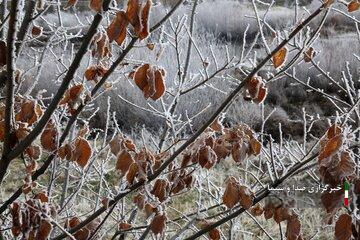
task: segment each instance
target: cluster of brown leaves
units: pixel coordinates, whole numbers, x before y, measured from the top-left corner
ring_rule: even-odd
[[[159,154],[155,154],[146,148],[137,149],[132,140],[121,135],[117,135],[110,143],[111,152],[117,157],[116,165],[116,169],[120,172],[122,176],[126,176],[126,179],[129,184],[133,184],[136,178],[139,181],[146,181],[148,174],[152,173],[160,167],[164,158],[167,156],[167,151]],[[169,169],[170,173],[167,179],[157,179],[154,184],[153,188],[150,193],[152,194],[161,202],[165,201],[169,195],[178,193],[186,188],[190,188],[193,182],[193,177],[184,168],[177,171],[171,171],[175,169],[175,164],[170,164]],[[139,205],[139,198],[136,201],[140,209],[143,209],[145,198],[141,198],[142,204]]]
[[[248,81],[245,86],[244,96],[244,100],[251,100],[256,103],[258,104],[262,103],[265,99],[267,94],[267,89],[263,80],[260,76],[255,76]]]
[[[88,132],[88,129],[86,125],[85,127],[81,129],[78,133],[77,137],[72,141],[68,143],[65,144],[58,149],[58,154],[61,159],[67,159],[65,160],[76,162],[80,167],[84,168],[87,164],[92,155],[92,149],[89,142],[86,140],[85,136]]]
[[[321,139],[320,144],[320,152],[318,158],[318,162],[321,179],[324,183],[334,187],[342,184],[344,179],[353,176],[355,172],[355,164],[352,157],[351,152],[347,147],[345,143],[346,139],[346,136],[344,136],[343,131],[337,124],[333,124],[327,131],[326,135]]]
[[[360,235],[356,227],[356,223],[353,223],[352,217],[347,213],[342,213],[338,218],[335,224],[335,239],[339,240],[343,240],[358,239]],[[326,210],[327,214],[325,221],[329,224],[331,224],[335,215],[340,208],[342,204],[341,204],[344,198],[344,190],[343,189],[336,191],[328,191],[322,194],[321,200]],[[350,190],[349,196],[356,195],[360,194],[360,178],[352,179],[352,186],[353,186]]]
[[[98,82],[98,78],[104,76],[108,70],[104,67],[100,65],[93,65],[95,66],[90,66],[85,72],[85,78],[89,81],[94,81],[96,83]]]
[[[272,201],[268,201],[263,208],[258,202],[250,211],[254,216],[260,216],[263,214],[266,220],[273,218],[276,223],[280,223],[286,221],[287,225],[286,234],[286,240],[302,240],[301,231],[301,223],[297,214],[292,210],[282,204],[277,204]]]
[[[25,98],[21,96],[15,96],[14,107],[15,122],[14,127],[10,134],[10,144],[13,148],[16,144],[27,136],[37,121],[39,120],[43,113],[43,109],[37,102],[37,101],[31,98]],[[36,143],[32,143],[25,151],[24,154],[32,160],[40,159],[41,154],[41,149]],[[2,103],[0,103],[0,141],[4,140],[5,123],[4,119],[5,115],[5,105]]]
[[[127,32],[127,28],[130,24],[134,29],[135,33],[141,40],[146,38],[149,34],[148,17],[149,19],[150,8],[152,4],[151,0],[129,0],[128,3],[126,12],[122,11],[117,12],[115,17],[108,27],[107,32],[110,42],[115,40],[118,45],[121,45],[124,41],[126,37]]]
[[[87,240],[94,232],[97,228],[100,222],[98,218],[92,221],[84,227],[74,233],[73,236],[74,236],[76,240]],[[70,229],[76,227],[81,221],[81,219],[75,216],[70,219],[67,219],[64,226],[65,229]],[[96,237],[95,235],[95,239],[97,239]]]
[[[109,143],[112,153],[117,157],[116,168],[120,172],[122,176],[126,175],[126,179],[129,184],[133,184],[136,179],[140,181],[146,180],[148,173],[151,173],[159,167],[164,156],[163,154],[155,154],[146,148],[137,149],[135,145],[132,140],[123,136],[119,134]]]
[[[186,167],[190,162],[195,163],[199,163],[203,168],[210,169],[218,162],[230,155],[231,155],[234,161],[238,163],[243,162],[248,157],[252,155],[257,156],[261,150],[261,144],[255,137],[253,132],[250,127],[244,124],[239,124],[231,128],[224,128],[219,121],[215,121],[211,126],[199,139],[189,146],[188,150],[184,155],[182,162],[181,167]]]
[[[331,191],[329,188],[329,190],[322,193],[321,196],[321,201],[326,211],[326,217],[325,222],[326,222],[331,225],[333,217],[341,207],[344,197],[344,191],[345,190],[341,189],[337,191]]]
[[[70,113],[72,113],[75,111],[76,107],[83,103],[83,98],[82,94],[84,90],[84,86],[81,84],[77,84],[67,89],[62,99],[59,104],[60,106],[64,106],[68,107]]]
[[[136,205],[138,209],[144,211],[146,218],[149,218],[150,216],[154,216],[154,217],[151,222],[150,227],[151,231],[155,234],[158,234],[163,232],[166,226],[167,217],[166,217],[165,213],[161,213],[157,207],[156,207],[148,201],[148,197],[146,196],[142,193],[138,193],[138,194],[134,196],[133,201]],[[163,193],[161,192],[162,186],[159,185],[164,184],[164,182],[160,179],[159,178],[160,182],[158,181],[154,184],[154,189],[152,190],[152,194],[154,194],[161,198],[161,199],[165,197]],[[127,223],[121,223],[123,224],[118,227],[121,229],[125,227],[128,228],[132,226]]]
[[[352,191],[356,194],[360,194],[360,181],[355,173],[355,165],[352,154],[347,145],[347,136],[342,128],[336,124],[333,124],[327,131],[325,135],[320,142],[320,150],[318,158],[318,164],[321,180],[326,184],[330,186],[328,190],[321,194],[321,201],[327,213],[325,221],[329,224],[331,224],[335,215],[340,209],[342,205],[344,197],[344,189],[336,190],[336,191],[329,189],[332,187],[343,186],[344,181],[352,182],[355,187],[351,189],[349,196],[352,196]],[[352,229],[352,219],[347,213],[340,216],[335,225],[335,235],[336,239],[346,240],[351,238],[352,234],[356,234]]]
[[[150,217],[153,213],[158,214],[159,212],[157,207],[156,207],[151,203],[149,201],[147,196],[140,192],[141,193],[139,193],[133,197],[133,202],[138,208],[140,210],[144,211],[146,218]]]
[[[224,204],[229,208],[233,208],[238,202],[243,209],[248,209],[253,205],[254,195],[246,186],[242,186],[234,177],[229,177],[225,191],[222,198]]]
[[[164,69],[154,66],[149,65],[151,64],[144,64],[136,69],[136,70],[130,73],[129,76],[131,78],[135,81],[136,84],[143,93],[145,98],[151,98],[154,100],[156,100],[163,96],[165,92],[165,86],[164,81],[165,73]]]
[[[14,237],[16,237],[23,233],[24,239],[33,240],[45,240],[49,237],[52,230],[52,225],[48,218],[56,216],[56,209],[52,205],[48,203],[48,197],[44,192],[39,193],[32,199],[27,200],[25,203],[15,202],[12,205],[10,211],[12,219],[12,226],[11,230]]]
[[[94,37],[92,41],[92,56],[97,58],[100,59],[111,57],[111,47],[109,39],[107,35],[108,34],[106,34],[102,32],[98,32]]]
[[[329,189],[321,194],[321,201],[326,211],[325,223],[332,224],[335,216],[339,211],[343,205],[344,197],[344,189],[337,190],[333,190]],[[335,235],[336,239],[346,240],[351,239],[351,236],[354,236],[354,239],[358,239],[359,234],[353,224],[351,218],[348,214],[344,214],[340,216],[335,225]],[[350,186],[351,186],[349,193],[349,202],[351,202],[353,195],[360,195],[360,178],[355,177],[353,178],[349,178],[349,182],[351,182]]]

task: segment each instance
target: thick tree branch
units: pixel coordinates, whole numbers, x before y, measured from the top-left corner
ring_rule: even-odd
[[[7,15],[6,17],[7,1],[8,0],[2,0],[1,4],[0,5],[0,22],[1,20],[0,29],[0,40],[3,39],[4,35],[4,31],[3,26],[4,26],[6,21],[8,17]]]
[[[17,36],[17,40],[15,45],[16,49],[15,48],[16,56],[20,55],[19,54],[24,41],[29,29],[29,27],[32,21],[32,16],[34,12],[36,5],[36,1],[34,0],[29,0],[31,1],[26,1],[26,7],[25,14],[19,29]]]
[[[7,39],[6,65],[6,71],[7,75],[6,80],[6,88],[5,118],[4,137],[3,154],[0,163],[0,181],[2,180],[5,174],[10,161],[7,157],[7,155],[11,150],[11,145],[12,127],[13,114],[14,94],[14,86],[15,82],[14,75],[14,48],[15,40],[16,28],[18,13],[18,0],[16,0],[11,2],[9,25]]]

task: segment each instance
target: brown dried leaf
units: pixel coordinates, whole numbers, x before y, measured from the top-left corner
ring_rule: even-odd
[[[29,124],[30,127],[33,123],[34,123],[40,118],[43,113],[43,111],[40,105],[37,104],[36,101],[30,100],[25,100],[21,103],[20,110],[17,114],[16,113],[15,120],[18,121],[25,122]]]
[[[233,159],[236,162],[241,162],[245,160],[247,158],[248,154],[248,148],[245,143],[244,143],[240,141],[233,145],[231,152]]]
[[[348,177],[352,176],[355,172],[355,163],[351,157],[349,152],[345,151],[342,151],[340,155],[340,160],[336,166],[330,166],[332,167],[329,171],[331,174],[332,175],[340,180],[340,181]]]
[[[234,177],[230,177],[227,182],[227,185],[226,189],[222,198],[223,202],[228,208],[232,208],[239,202],[240,198],[239,184],[235,178]]]
[[[169,183],[167,180],[163,179],[157,179],[151,192],[151,194],[152,194],[159,199],[160,202],[163,202],[167,198],[169,191]]]
[[[139,169],[138,170],[138,165],[136,163],[132,163],[126,176],[127,181],[130,185],[131,184],[134,182],[136,176],[137,176]]]
[[[201,166],[202,167],[208,169],[209,169],[214,166],[214,165],[217,161],[217,156],[216,154],[211,147],[207,146],[206,146],[199,149],[198,154],[198,161]]]
[[[150,225],[150,228],[152,232],[156,235],[162,233],[164,230],[166,226],[167,216],[166,218],[165,214],[157,214],[153,219]]]
[[[155,80],[154,78],[155,85],[155,94],[153,94],[150,96],[153,100],[157,100],[158,99],[165,93],[165,89],[164,80],[165,73],[162,69],[159,69],[155,70]],[[151,84],[153,83],[148,83]]]
[[[263,86],[265,85],[261,85],[259,89],[257,97],[254,99],[253,100],[254,103],[259,104],[263,102],[266,98],[267,94],[267,88]]]
[[[144,207],[145,211],[145,214],[147,218],[152,215],[152,214],[157,212],[157,208],[151,204],[150,203],[146,203]]]
[[[91,9],[95,11],[100,12],[102,10],[103,0],[90,0],[89,6],[90,8]]]
[[[314,49],[315,48],[311,47],[306,51],[304,53],[304,62],[308,63],[309,61],[310,63],[314,55]]]
[[[120,45],[124,42],[124,41],[126,37],[126,29],[129,23],[125,12],[124,11],[121,11],[117,12],[115,17],[108,27],[107,30],[107,34],[110,42],[114,41],[115,40],[119,46]]]
[[[282,222],[283,221],[288,220],[290,218],[289,209],[283,206],[276,208],[274,212],[274,216],[273,216],[275,221],[278,223]]]
[[[11,209],[10,207],[10,211],[12,218],[12,224],[13,224],[11,229],[13,236],[17,236],[20,235],[21,231],[21,227],[20,216],[21,218],[20,210],[20,206],[18,202],[14,202],[12,205]]]
[[[265,100],[267,93],[267,89],[265,86],[265,84],[261,77],[257,76],[256,77],[252,77],[249,81],[248,80],[245,86],[246,90],[245,92],[244,90],[244,100],[250,101],[251,100],[256,103],[259,104]]]
[[[282,48],[275,53],[272,58],[274,67],[277,68],[281,67],[285,62],[286,60],[287,53],[287,49],[284,47]]]
[[[146,2],[138,0],[129,0],[128,3],[126,14],[129,21],[134,28],[135,32],[137,35],[141,40],[147,37],[149,34],[148,20],[149,18],[150,8],[152,4],[152,0],[146,0]]]
[[[297,215],[293,214],[293,215],[289,217],[287,221],[287,225],[286,234],[287,240],[299,240],[301,236],[300,232],[301,228],[301,224],[299,220]]]
[[[140,40],[147,38],[149,34],[149,26],[148,20],[149,18],[150,8],[152,4],[152,2],[151,0],[147,0],[145,4],[146,5],[141,8],[141,14],[140,25],[139,27],[135,26],[135,29]]]
[[[66,158],[67,160],[71,160],[72,156],[72,146],[69,144],[65,144],[65,145],[59,148],[58,153],[58,154],[61,159],[65,159]]]
[[[259,155],[261,151],[261,147],[262,147],[260,142],[254,138],[251,138],[250,140],[251,154],[253,154],[255,156]]]
[[[322,148],[318,158],[319,160],[320,161],[324,159],[329,157],[339,150],[339,149],[342,145],[343,142],[342,137],[341,135],[336,135],[336,136],[328,140],[323,148]]]
[[[135,196],[134,196],[133,200],[133,204],[134,202],[140,210],[144,209],[145,203],[146,198],[144,194],[140,193],[139,193]]]
[[[37,166],[37,162],[33,160],[29,162],[31,163],[27,165],[26,166],[26,173],[28,174],[32,174],[35,170],[36,172]]]
[[[164,70],[162,69],[151,66],[148,64],[144,64],[135,70],[134,75],[133,73],[133,78],[136,84],[140,89],[143,93],[145,98],[149,98],[149,97],[155,100],[159,99],[165,92],[164,78],[165,74]]]
[[[53,122],[50,120],[47,124],[40,138],[40,141],[43,148],[48,151],[54,151],[57,147],[58,132]]]
[[[221,239],[220,235],[220,231],[216,228],[214,228],[210,230],[209,233],[209,238],[212,240],[219,240]]]
[[[259,203],[257,203],[257,204],[253,206],[250,210],[250,213],[254,216],[261,216],[264,211],[264,210],[261,204]]]
[[[25,151],[25,152],[29,157],[30,158],[34,160],[39,159],[41,155],[42,152],[40,147],[37,145],[32,145],[28,147]]]
[[[250,98],[254,99],[257,97],[259,90],[259,86],[260,88],[261,81],[260,77],[252,77],[246,84],[246,89],[248,92]]]
[[[96,83],[98,77],[103,77],[106,73],[109,70],[100,65],[95,65],[90,67],[86,70],[84,75],[87,80],[90,81],[95,80]]]
[[[341,206],[343,198],[344,192],[344,190],[342,189],[338,191],[331,191],[333,192],[327,191],[321,194],[321,201],[326,210],[327,213],[332,213],[334,212]]]
[[[31,33],[33,37],[37,37],[41,35],[42,35],[43,30],[42,27],[39,27],[34,25],[31,30]]]
[[[360,7],[360,2],[358,0],[355,0],[351,1],[348,5],[348,12],[352,12],[357,11]]]
[[[92,150],[90,145],[88,141],[85,139],[81,137],[80,137],[76,139],[74,145],[75,146],[74,151],[72,154],[72,161],[74,161],[80,166],[83,168],[87,165],[88,161],[90,158],[92,154]]]
[[[132,155],[126,150],[124,150],[118,155],[116,165],[116,169],[120,171],[122,175],[125,175],[129,169],[131,165],[134,161]]]
[[[60,102],[59,105],[63,105],[67,104],[71,107],[79,98],[83,89],[84,88],[82,84],[78,84],[80,85],[76,85],[68,89],[65,93],[63,98]]]
[[[50,200],[49,199],[46,193],[45,192],[42,192],[38,193],[35,197],[35,199],[39,199],[42,203],[46,203]]]
[[[130,229],[132,225],[129,223],[123,222],[119,224],[119,230],[122,231]]]
[[[266,220],[267,220],[273,217],[275,209],[272,203],[270,202],[269,202],[265,204],[264,211],[264,216]]]
[[[111,48],[109,39],[107,34],[102,33],[104,32],[99,32],[94,38],[92,42],[93,45],[92,56],[97,57],[101,59],[106,57],[110,57],[111,55]]]
[[[143,92],[146,86],[147,88],[148,82],[148,78],[147,74],[149,69],[150,69],[150,64],[145,64],[136,69],[133,75],[133,78],[137,86],[138,86]]]
[[[336,240],[347,240],[351,239],[352,235],[352,229],[351,225],[352,223],[352,219],[350,215],[343,213],[338,219],[335,225],[335,234]]]
[[[244,209],[248,209],[252,206],[254,198],[254,194],[250,191],[250,189],[245,186],[240,186],[239,189],[239,200],[240,204]]]
[[[52,225],[49,221],[45,220],[41,220],[40,226],[37,233],[36,238],[36,239],[40,240],[44,240],[48,239],[49,236],[53,228],[52,229]]]

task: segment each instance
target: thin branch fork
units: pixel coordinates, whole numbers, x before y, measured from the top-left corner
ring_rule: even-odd
[[[236,89],[232,91],[224,101],[203,126],[181,146],[152,174],[148,176],[148,182],[140,181],[134,184],[127,189],[128,191],[118,194],[114,199],[109,202],[109,206],[115,204],[130,193],[134,191],[157,178],[167,167],[171,163],[192,143],[209,127],[223,111],[241,91],[248,81],[263,67],[264,67],[267,62],[295,36],[306,26],[315,18],[326,8],[326,4],[324,4],[315,11],[305,20],[298,25],[291,33],[288,38],[283,40],[278,46],[257,65],[251,72],[239,85]],[[79,224],[75,227],[69,230],[70,233],[73,233],[81,229],[88,224],[94,220],[108,209],[104,207],[101,207]],[[54,240],[58,240],[62,239],[67,236],[63,234],[54,238]],[[282,179],[282,178],[275,182],[276,183]],[[258,202],[263,198],[259,198]]]

